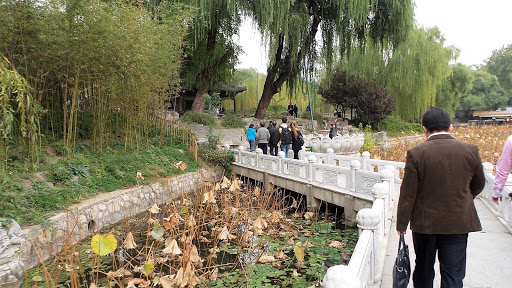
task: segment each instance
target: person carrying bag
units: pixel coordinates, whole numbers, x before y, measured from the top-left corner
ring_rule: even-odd
[[[399,243],[398,252],[393,269],[393,288],[406,288],[408,285],[410,277],[410,262],[408,246],[405,241],[404,233],[400,233],[400,239]]]

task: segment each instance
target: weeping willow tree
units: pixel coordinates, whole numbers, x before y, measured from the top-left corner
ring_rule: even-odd
[[[217,83],[224,81],[231,72],[233,70],[239,49],[233,39],[233,37],[238,31],[241,21],[241,1],[237,0],[174,0],[170,2],[176,2],[185,3],[193,7],[195,12],[190,30],[186,39],[187,43],[185,50],[186,56],[181,75],[185,90],[195,91],[195,95],[191,110],[199,111],[203,111],[204,105],[204,100],[203,95],[208,93],[211,87]]]
[[[395,96],[396,104],[396,114],[406,121],[418,121],[425,110],[437,104],[436,95],[440,84],[444,83],[451,72],[449,62],[457,57],[459,51],[452,46],[444,47],[444,39],[437,27],[428,29],[418,28],[410,30],[407,39],[391,49],[384,47],[377,47],[381,44],[369,45],[363,49],[353,50],[350,57],[344,57],[340,65],[349,72],[364,78],[374,79],[388,91]]]
[[[250,12],[269,45],[270,64],[267,69],[267,76],[259,104],[255,114],[255,118],[263,118],[273,96],[278,93],[285,82],[291,87],[296,86],[302,75],[312,72],[321,45],[323,57],[329,74],[332,69],[336,53],[342,56],[350,53],[353,47],[364,47],[367,43],[367,39],[371,39],[382,46],[395,46],[404,39],[412,26],[413,16],[413,5],[411,0],[384,0],[380,1],[362,0],[301,0],[297,1],[285,0],[252,0],[250,4]],[[320,32],[321,41],[317,41],[317,36]]]
[[[3,162],[2,169],[4,172],[7,166],[9,144],[15,140],[20,144],[25,144],[27,153],[32,160],[35,160],[34,155],[36,151],[40,137],[39,126],[39,121],[41,114],[40,106],[34,100],[27,82],[15,69],[10,68],[9,61],[0,54],[0,109],[1,113],[0,118],[0,136],[2,140],[0,144],[3,154]]]

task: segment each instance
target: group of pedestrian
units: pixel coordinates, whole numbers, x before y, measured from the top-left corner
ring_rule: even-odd
[[[298,106],[297,108],[296,104],[292,104],[291,101],[287,108],[287,113],[288,111],[289,116],[293,116],[295,118],[299,117],[298,116]]]
[[[304,144],[303,136],[301,132],[297,129],[296,124],[292,122],[288,125],[288,118],[283,116],[281,126],[276,127],[277,123],[274,121],[270,121],[268,127],[265,127],[266,123],[264,121],[260,122],[260,126],[257,131],[252,123],[247,130],[247,136],[250,146],[250,151],[253,152],[255,148],[255,145],[263,151],[263,154],[267,155],[270,149],[270,155],[274,156],[278,156],[278,146],[285,154],[285,158],[287,158],[290,147],[294,152],[294,159],[299,159],[299,152]]]

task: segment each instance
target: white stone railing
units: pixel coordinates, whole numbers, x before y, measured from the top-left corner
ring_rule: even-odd
[[[364,144],[364,134],[355,134],[347,135],[349,134],[340,135],[336,136],[331,139],[328,135],[321,135],[315,136],[311,134],[304,136],[304,146],[312,147],[313,152],[325,153],[329,148],[333,149],[334,153],[354,153],[359,151]]]
[[[488,162],[483,163],[484,171],[486,182],[485,186],[482,192],[478,197],[482,200],[505,226],[512,232],[512,199],[510,195],[512,191],[512,177],[510,174],[507,180],[503,192],[503,198],[498,205],[493,202],[491,198],[492,194],[495,177],[493,173],[494,168],[492,164]]]
[[[284,152],[280,151],[277,156],[267,155],[262,154],[262,149],[256,149],[255,152],[248,152],[245,147],[240,146],[238,150],[233,150],[235,158],[235,162],[244,166],[264,170],[270,173],[282,175],[300,180],[307,181],[314,184],[331,187],[363,195],[368,198],[372,196],[372,188],[373,184],[382,182],[382,173],[385,169],[378,171],[361,169],[362,157],[356,157],[308,152],[301,151],[300,160],[284,157]],[[394,170],[394,167],[390,166],[380,165],[384,168]],[[335,160],[339,163],[343,162],[343,165],[333,165]]]
[[[306,152],[304,150],[299,153],[299,159],[305,159],[312,155],[316,157],[317,161],[320,163],[337,166],[349,168],[351,161],[360,161],[360,170],[378,172],[386,168],[392,167],[395,172],[395,183],[401,183],[400,170],[405,168],[405,162],[390,161],[386,160],[370,159],[370,153],[366,151],[362,153],[362,157],[354,156],[347,156],[335,154],[332,149],[328,149],[326,153]]]
[[[348,265],[338,265],[329,268],[323,280],[323,285],[328,288],[343,287],[380,287],[387,243],[393,210],[394,202],[392,198],[394,194],[390,189],[394,184],[392,170],[385,169],[382,173],[385,174],[383,182],[374,184],[371,189],[374,200],[372,207],[363,209],[358,212],[356,219],[359,230],[359,238],[351,258]]]
[[[284,153],[280,152],[279,156],[263,155],[261,149],[257,149],[255,153],[246,151],[243,146],[238,150],[234,150],[236,162],[248,167],[263,169],[271,173],[277,173],[325,186],[329,186],[339,190],[362,195],[373,198],[372,208],[361,209],[358,213],[356,219],[360,232],[357,244],[348,265],[339,265],[329,268],[323,282],[324,286],[329,288],[340,287],[380,287],[385,255],[394,207],[395,167],[402,168],[404,163],[388,161],[372,162],[368,161],[369,153],[362,157],[354,157],[329,154],[323,154],[306,152],[301,155],[302,160],[284,158]],[[369,171],[360,169],[364,167],[377,167],[378,171]]]

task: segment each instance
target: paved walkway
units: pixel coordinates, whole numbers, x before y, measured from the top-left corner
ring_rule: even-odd
[[[483,229],[481,232],[470,233],[468,238],[466,278],[464,280],[464,287],[471,288],[508,288],[512,287],[512,236],[505,226],[499,221],[493,213],[481,200],[477,198],[475,203]],[[399,237],[396,232],[396,206],[395,208],[394,217],[391,228],[385,259],[382,283],[381,288],[392,288],[392,268],[397,254]],[[411,261],[411,269],[414,269],[414,263],[415,255],[412,240],[412,234],[409,229],[406,233],[406,242],[409,246]],[[436,275],[434,282],[434,287],[440,287],[440,275],[437,261],[435,267]],[[408,287],[412,287],[412,277]]]

